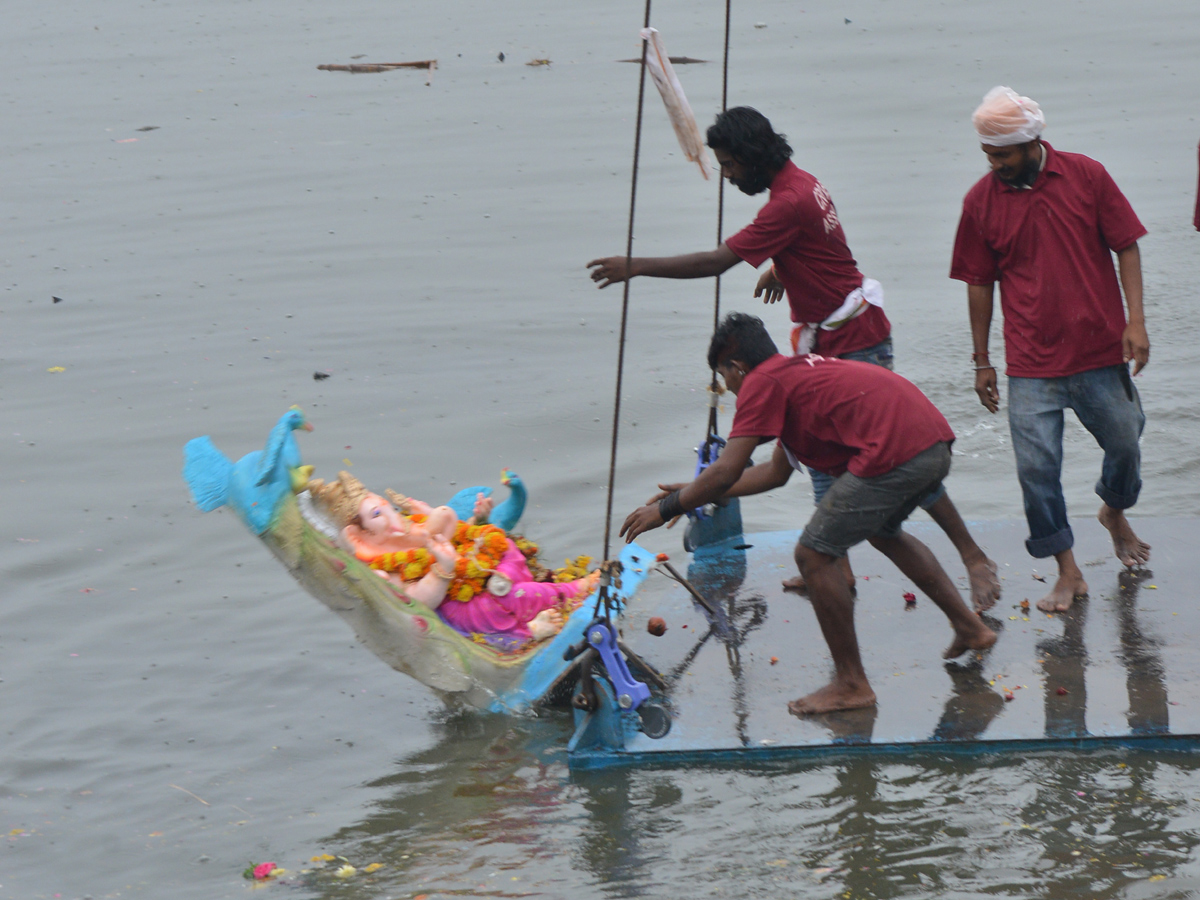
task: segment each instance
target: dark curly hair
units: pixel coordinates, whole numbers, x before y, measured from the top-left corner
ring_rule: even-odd
[[[735,312],[727,315],[719,324],[711,340],[707,358],[710,368],[716,369],[718,364],[734,359],[744,363],[751,369],[778,353],[778,349],[760,318],[745,313]]]
[[[778,172],[791,157],[793,152],[784,135],[774,131],[769,120],[755,109],[748,107],[735,107],[718,114],[713,125],[707,129],[706,140],[709,148],[725,150],[738,161],[749,166],[759,168],[772,175]]]

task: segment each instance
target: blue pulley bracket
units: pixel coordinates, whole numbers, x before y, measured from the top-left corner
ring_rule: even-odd
[[[635,710],[652,695],[646,685],[634,679],[618,647],[616,634],[611,624],[603,620],[597,620],[588,627],[586,633],[587,643],[596,649],[600,655],[614,688],[617,702],[620,708],[626,710]]]

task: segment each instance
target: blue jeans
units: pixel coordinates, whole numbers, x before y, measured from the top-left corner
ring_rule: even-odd
[[[877,345],[843,354],[837,358],[864,362],[880,366],[889,370],[894,370],[893,349],[892,339],[888,337]],[[833,476],[808,468],[813,486],[814,505],[819,505],[834,481]],[[920,507],[927,510],[945,495],[945,487],[939,487],[937,491],[922,499]]]
[[[1027,551],[1035,558],[1048,557],[1072,548],[1073,538],[1061,485],[1063,410],[1070,407],[1104,452],[1101,476],[1094,489],[1106,505],[1122,511],[1135,505],[1141,488],[1139,440],[1145,420],[1140,401],[1126,366],[1121,364],[1056,378],[1009,377],[1009,417],[1011,436],[1030,534],[1026,542]]]

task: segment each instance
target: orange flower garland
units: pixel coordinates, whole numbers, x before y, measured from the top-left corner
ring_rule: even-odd
[[[486,582],[507,550],[508,540],[503,530],[493,525],[468,525],[460,520],[451,541],[459,555],[454,572],[454,576],[447,588],[446,598],[464,602],[469,601],[484,591]],[[420,580],[431,568],[435,560],[427,549],[418,548],[411,550],[384,554],[369,563],[372,569],[394,572],[405,582]],[[423,522],[426,516],[414,514],[412,521]]]

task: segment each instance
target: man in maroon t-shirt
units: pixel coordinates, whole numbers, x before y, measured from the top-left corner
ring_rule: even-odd
[[[864,277],[857,267],[829,193],[816,178],[790,161],[793,152],[784,135],[775,133],[767,117],[748,107],[737,107],[721,113],[705,135],[726,179],[745,193],[754,196],[769,188],[769,199],[752,222],[714,250],[670,257],[609,257],[591,261],[592,278],[602,288],[638,275],[672,278],[716,277],[742,260],[757,268],[769,259],[774,261],[760,279],[754,295],[771,304],[786,294],[791,311],[794,350],[868,362],[891,369],[893,364],[890,324],[882,309],[883,291],[878,282]],[[950,498],[943,491],[924,499],[922,505],[955,545],[969,573],[974,604],[979,611],[991,607],[1001,594],[995,566],[971,536]],[[814,502],[819,504],[832,483],[830,476],[812,468]],[[848,585],[855,582],[847,557],[840,561]],[[785,581],[788,590],[805,590],[802,578]]]
[[[1128,567],[1147,563],[1151,548],[1136,537],[1123,511],[1136,503],[1141,486],[1139,440],[1145,419],[1127,364],[1132,360],[1134,376],[1149,362],[1149,343],[1144,320],[1138,239],[1147,233],[1103,166],[1085,156],[1057,151],[1039,138],[1046,122],[1036,102],[999,86],[988,93],[974,115],[975,129],[992,170],[967,193],[955,243],[950,277],[966,282],[974,347],[975,389],[986,409],[995,414],[999,404],[996,370],[990,363],[988,346],[995,282],[1000,281],[1008,378],[1010,429],[1030,534],[1025,546],[1034,558],[1056,556],[1059,573],[1054,589],[1037,604],[1044,611],[1063,611],[1088,589],[1072,553],[1073,541],[1061,485],[1063,410],[1071,407],[1105,452],[1097,493],[1103,501],[1098,519],[1110,531],[1117,557]]]
[[[950,445],[955,437],[944,417],[914,385],[882,367],[816,355],[781,356],[759,318],[735,312],[724,319],[710,343],[709,362],[739,400],[727,445],[719,458],[691,483],[660,485],[662,492],[627,517],[620,532],[629,541],[691,508],[729,498],[757,494],[783,485],[801,463],[827,473],[835,479],[799,538],[794,557],[808,584],[809,596],[836,666],[833,682],[788,704],[797,715],[872,706],[876,699],[862,665],[853,620],[854,600],[838,563],[852,546],[866,540],[891,559],[946,615],[955,633],[945,659],[994,645],[997,636],[964,603],[950,578],[924,543],[902,530],[903,522],[923,498],[938,491],[950,467]],[[777,442],[770,462],[746,468],[756,446],[773,439]]]

